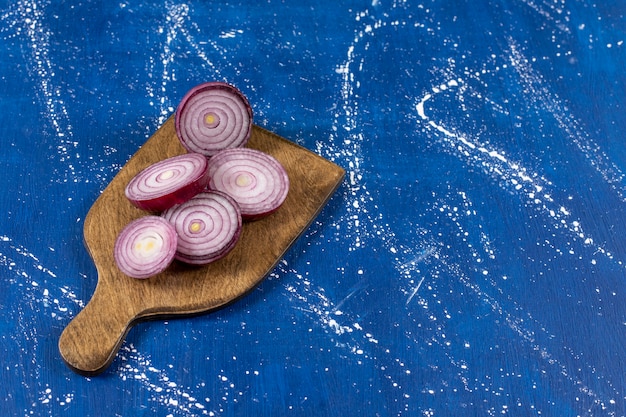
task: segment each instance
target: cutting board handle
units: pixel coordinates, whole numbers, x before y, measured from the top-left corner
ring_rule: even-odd
[[[108,294],[106,287],[98,285],[91,299],[82,311],[70,322],[61,335],[59,342],[59,348],[62,358],[70,368],[81,375],[92,376],[101,373],[114,359],[126,335],[136,320],[138,313],[129,305],[117,305],[112,309],[111,298],[115,299],[115,294]]]

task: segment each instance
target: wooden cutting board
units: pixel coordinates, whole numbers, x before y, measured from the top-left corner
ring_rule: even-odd
[[[225,257],[206,266],[194,267],[176,261],[164,272],[144,281],[127,277],[116,266],[113,255],[114,242],[121,229],[131,221],[147,214],[129,203],[124,194],[125,186],[133,176],[150,164],[185,152],[176,137],[173,116],[143,145],[114,178],[89,210],[84,222],[84,241],[96,267],[98,280],[93,296],[86,306],[69,324],[60,336],[59,347],[63,359],[71,369],[83,375],[92,376],[104,371],[113,360],[127,333],[136,323],[150,319],[189,315],[207,312],[220,308],[247,294],[266,277],[293,243],[308,227],[341,182],[345,172],[342,168],[296,144],[254,125],[248,146],[269,153],[283,164],[290,178],[290,189],[287,198],[279,210],[265,218],[244,224],[241,237],[235,248]]]

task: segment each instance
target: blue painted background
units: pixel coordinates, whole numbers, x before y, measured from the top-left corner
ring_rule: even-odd
[[[267,0],[263,2],[93,1],[0,0],[0,214],[0,408],[2,416],[350,416],[622,416],[626,414],[626,176],[626,44],[625,1],[508,0],[342,1]],[[90,299],[96,284],[95,268],[82,244],[83,219],[94,200],[134,152],[170,116],[186,91],[196,84],[215,79],[238,85],[252,103],[256,123],[331,159],[348,171],[345,181],[324,211],[263,284],[249,296],[219,312],[189,319],[143,323],[132,330],[112,366],[97,378],[74,375],[62,362],[56,345],[63,329]]]

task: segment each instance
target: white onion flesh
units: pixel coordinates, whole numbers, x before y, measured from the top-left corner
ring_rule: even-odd
[[[263,217],[277,210],[282,204],[287,196],[289,188],[289,180],[286,170],[274,157],[258,150],[247,148],[226,149],[213,156],[209,161],[208,169],[210,180],[208,185],[209,189],[223,192],[231,196],[238,204],[244,219],[251,220]]]
[[[161,217],[150,215],[137,219],[130,223],[121,231],[116,240],[114,248],[114,257],[118,267],[123,273],[133,278],[143,279],[148,278],[161,272],[167,268],[173,260],[176,252],[178,238],[174,227]]]
[[[139,208],[154,212],[161,212],[175,205],[186,201],[201,191],[206,188],[209,179],[207,169],[207,159],[204,155],[196,153],[189,153],[165,159],[149,166],[137,174],[126,186],[125,193],[130,202]]]
[[[190,264],[201,265],[214,261],[223,257],[235,246],[241,233],[242,221],[240,210],[235,201],[229,196],[219,192],[202,192],[183,204],[177,205],[169,209],[162,214],[163,218],[173,225],[178,235],[178,243],[176,255],[176,259]]]
[[[207,82],[193,88],[184,96],[176,110],[175,123],[176,132],[181,143],[189,152],[201,153],[209,157],[223,149],[235,148],[244,146],[250,137],[252,125],[252,111],[247,99],[236,87],[220,82]]]

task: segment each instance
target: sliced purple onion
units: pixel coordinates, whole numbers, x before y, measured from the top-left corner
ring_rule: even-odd
[[[178,244],[175,259],[191,264],[200,265],[209,263],[223,257],[235,246],[241,233],[242,221],[240,210],[235,201],[227,195],[219,192],[202,192],[186,202],[169,209],[162,214],[163,218],[173,225],[178,235]]]
[[[272,213],[280,207],[286,198],[289,190],[289,180],[286,170],[275,158],[263,152],[248,148],[237,148],[222,151],[213,156],[209,161],[209,189],[223,192],[231,196],[239,205],[244,220],[254,220]]]
[[[158,216],[150,215],[138,219],[131,222],[121,231],[116,240],[114,248],[114,258],[120,270],[125,274],[133,278],[144,279],[160,273],[170,265],[174,258],[176,251],[178,238],[174,227],[164,219]]]
[[[181,144],[190,152],[200,153],[209,157],[223,149],[241,147],[245,145],[250,137],[252,125],[252,110],[247,98],[235,87],[222,82],[207,82],[199,85],[191,89],[183,98],[177,108],[175,118],[175,128]]]
[[[127,185],[125,191],[126,196],[135,207],[154,212],[160,212],[188,200],[195,195],[206,188],[208,182],[207,159],[204,155],[196,153],[189,153],[166,159],[149,166],[137,174]]]

